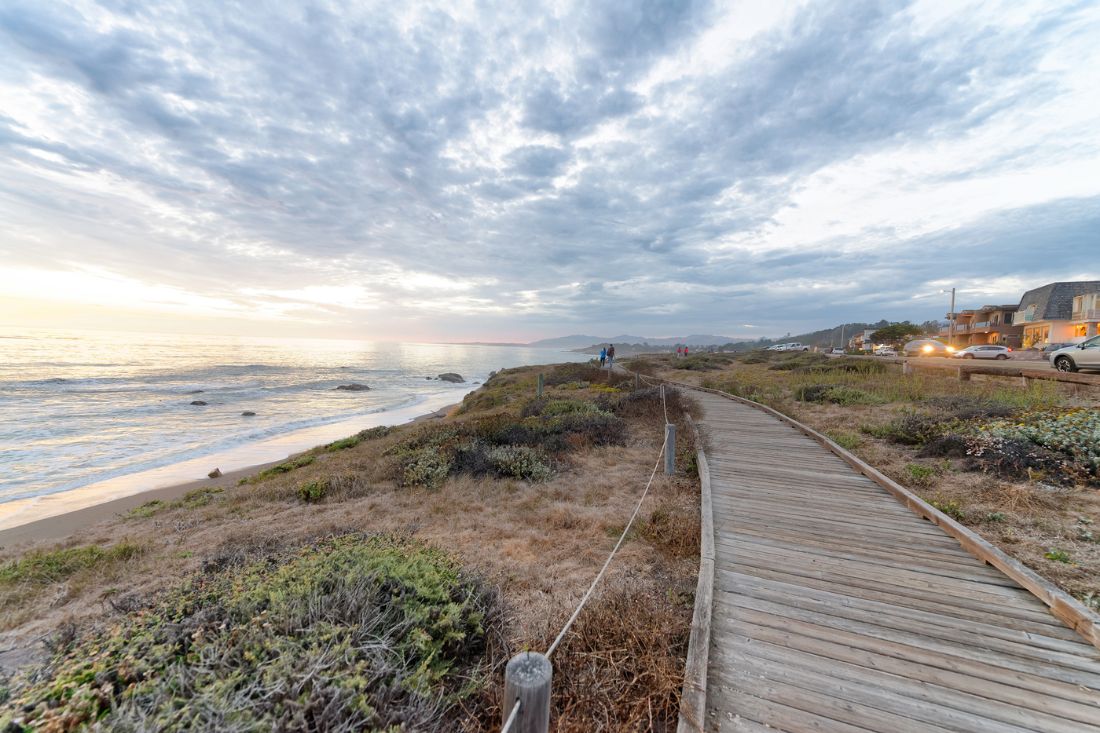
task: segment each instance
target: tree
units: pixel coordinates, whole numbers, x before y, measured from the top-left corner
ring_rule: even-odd
[[[922,334],[923,330],[921,326],[912,323],[908,321],[895,323],[876,329],[874,333],[874,341],[882,343],[896,343],[913,336]]]

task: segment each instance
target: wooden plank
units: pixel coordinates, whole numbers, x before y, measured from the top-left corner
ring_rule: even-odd
[[[987,699],[1002,707],[1015,707],[1083,724],[1094,725],[1100,720],[1100,709],[1096,704],[1023,689],[1016,684],[998,681],[974,673],[972,667],[959,672],[924,660],[915,660],[893,654],[859,648],[786,629],[739,623],[738,629],[724,636],[721,648],[733,655],[740,644],[753,644],[759,654],[764,647],[796,651],[814,655],[833,662],[846,663],[882,673],[940,686]],[[728,660],[720,660],[716,654],[714,664],[729,664]]]
[[[1013,733],[1029,733],[1038,730],[1048,733],[1082,733],[1082,722],[1035,711],[943,686],[781,647],[744,639],[730,648],[730,657],[737,660],[736,668],[751,674],[755,670],[768,679],[778,679],[796,686],[867,704],[951,729]]]
[[[902,643],[924,643],[922,639],[929,640],[925,648],[950,648],[944,654],[959,654],[996,663],[1042,674],[1045,668],[1057,669],[1056,675],[1064,669],[1068,681],[1100,690],[1100,663],[1081,656],[1048,650],[1027,644],[990,636],[981,636],[949,626],[933,624],[913,624],[910,618],[883,613],[870,613],[851,606],[831,607],[827,604],[805,600],[799,604],[797,598],[787,595],[780,600],[773,595],[750,592],[751,586],[744,586],[738,593],[718,592],[715,602],[736,616],[736,609],[747,609],[822,625],[856,631],[865,635],[896,640]]]
[[[849,646],[858,649],[963,674],[971,674],[983,680],[1016,687],[1029,692],[1080,703],[1097,711],[1093,714],[1100,717],[1097,690],[1072,682],[1053,678],[1041,673],[1012,668],[968,656],[947,654],[915,644],[872,636],[856,632],[795,619],[774,617],[769,614],[743,609],[735,619],[716,612],[713,622],[714,628],[730,633],[752,637],[762,635],[758,627],[769,627],[778,631],[814,637],[824,642]],[[1089,722],[1100,719],[1095,717]]]
[[[700,481],[700,561],[689,646],[685,667],[677,729],[677,733],[702,733],[705,729],[705,718],[708,684],[707,679],[711,634],[715,569],[715,548],[711,482],[707,458],[703,450],[703,445],[693,421],[687,416],[694,433],[697,450],[697,464]]]

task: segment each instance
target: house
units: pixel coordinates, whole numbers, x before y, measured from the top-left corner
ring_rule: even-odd
[[[956,315],[954,334],[951,344],[961,347],[980,344],[997,344],[1017,348],[1022,344],[1023,326],[1014,322],[1018,306],[1014,304],[1009,305],[985,305],[978,309],[959,311]]]
[[[848,348],[851,350],[864,350],[869,351],[873,349],[873,336],[877,331],[873,329],[867,329],[851,337],[848,342]]]
[[[1100,281],[1054,282],[1026,292],[1020,300],[1014,324],[1023,327],[1022,344],[1023,348],[1038,347],[1051,343],[1078,341],[1090,336],[1097,335],[1100,322]]]

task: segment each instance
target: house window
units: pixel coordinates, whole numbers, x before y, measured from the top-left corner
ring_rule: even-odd
[[[1087,325],[1083,323],[1081,324],[1075,324],[1073,328],[1074,330],[1074,337],[1084,337],[1088,335],[1087,330]]]
[[[1013,323],[1013,313],[1009,312],[1004,314],[1004,324],[1009,325]]]

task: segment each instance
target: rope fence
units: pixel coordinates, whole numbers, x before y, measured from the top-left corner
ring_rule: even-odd
[[[664,385],[661,385],[661,398],[666,427],[665,434],[650,476],[618,540],[577,606],[545,653],[522,652],[510,660],[505,671],[504,722],[500,733],[546,733],[549,727],[550,695],[552,672],[550,658],[564,639],[595,591],[627,537],[652,486],[663,459],[669,474],[669,456],[675,456],[674,442],[675,430],[669,422]]]

